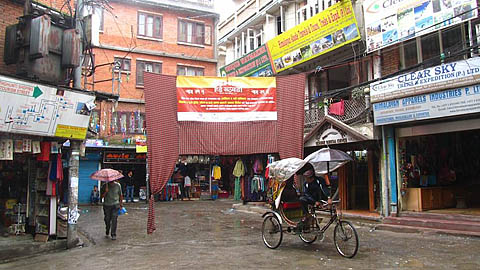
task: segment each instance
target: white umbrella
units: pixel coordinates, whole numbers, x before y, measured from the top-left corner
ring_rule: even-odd
[[[286,158],[272,163],[267,166],[269,169],[269,177],[272,177],[279,181],[285,181],[289,179],[291,177],[307,163],[306,161],[298,158]]]
[[[323,148],[311,154],[303,160],[313,165],[316,175],[328,174],[331,171],[335,170],[352,160],[352,159],[349,155],[342,151],[328,148]]]

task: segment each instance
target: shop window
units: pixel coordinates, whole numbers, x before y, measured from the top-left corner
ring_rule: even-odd
[[[183,20],[179,20],[178,25],[178,41],[188,43],[200,45],[204,45],[205,43],[205,25],[202,23],[194,22]]]
[[[408,68],[417,64],[418,64],[417,45],[416,39],[413,39],[403,44],[403,59],[402,57],[403,63],[403,68]]]
[[[145,115],[138,111],[134,112],[114,112],[112,115],[111,129],[112,133],[117,134],[140,134],[144,133],[145,127]]]
[[[146,72],[150,72],[154,73],[161,74],[162,70],[162,63],[145,61],[137,60],[136,63],[136,85],[140,85],[140,86],[144,84],[144,71]]]
[[[161,39],[163,34],[163,17],[159,15],[156,15],[138,12],[138,28],[137,35],[140,36],[148,37],[157,38]]]
[[[196,67],[184,66],[181,65],[177,66],[177,75],[190,76],[204,76],[204,68]]]
[[[99,111],[97,110],[93,110],[95,111],[92,111],[90,119],[89,129],[98,133],[100,132],[100,122]]]
[[[114,59],[115,70],[119,71],[118,70],[126,72],[130,72],[131,70],[131,59],[116,57]]]
[[[421,40],[421,48],[422,56],[425,68],[433,66],[441,64],[440,63],[440,49],[439,36],[437,33],[433,33],[422,37]]]

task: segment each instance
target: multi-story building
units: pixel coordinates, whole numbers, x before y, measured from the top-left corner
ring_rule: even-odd
[[[140,186],[145,186],[145,153],[136,153],[135,142],[145,140],[145,127],[146,123],[144,106],[143,79],[144,71],[172,75],[216,76],[217,58],[216,31],[219,15],[214,12],[213,0],[195,0],[181,1],[177,0],[157,1],[140,0],[142,1],[114,0],[109,2],[109,6],[101,6],[88,7],[84,13],[92,15],[92,54],[86,56],[91,69],[90,59],[94,59],[95,69],[93,75],[85,80],[85,87],[94,91],[119,95],[118,102],[105,101],[98,103],[92,117],[91,128],[97,132],[96,140],[87,145],[87,149],[93,150],[89,159],[84,161],[85,171],[85,175],[98,167],[99,161],[101,165],[123,170],[134,170],[134,177],[138,182],[136,190],[137,195]]]
[[[219,24],[219,44],[226,47],[226,66],[220,68],[221,74],[231,76],[262,76],[269,67],[277,75],[304,72],[308,73],[308,88],[305,93],[305,152],[327,145],[347,151],[355,157],[353,163],[343,171],[338,171],[339,183],[346,191],[342,196],[343,207],[347,209],[380,209],[381,215],[401,217],[386,219],[390,222],[423,227],[421,219],[432,219],[428,226],[461,231],[479,231],[478,219],[455,215],[468,213],[479,204],[480,184],[477,179],[478,150],[474,143],[478,138],[479,123],[478,76],[478,40],[479,25],[477,1],[390,1],[368,0],[351,2],[360,37],[349,43],[353,28],[343,24],[342,17],[348,17],[349,11],[338,5],[350,5],[350,1],[252,1],[244,1],[234,14]],[[250,62],[264,56],[256,51],[265,44],[269,60]],[[448,223],[450,218],[464,221],[469,225]],[[337,21],[337,25],[329,27],[328,18]]]
[[[219,39],[218,44],[226,47],[225,58],[226,65],[219,69],[220,74],[228,76],[278,76],[303,72],[308,74],[305,92],[305,128],[304,149],[306,155],[326,145],[348,151],[356,161],[336,172],[341,184],[345,187],[341,193],[343,209],[364,209],[374,213],[380,209],[378,177],[379,150],[370,115],[370,107],[363,89],[365,84],[378,73],[376,65],[379,60],[372,56],[362,57],[364,52],[362,4],[358,2],[323,0],[273,1],[251,0],[241,3],[234,13],[219,24]]]

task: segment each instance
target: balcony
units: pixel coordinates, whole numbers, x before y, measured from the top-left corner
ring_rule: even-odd
[[[344,101],[344,115],[337,115],[329,113],[328,108],[324,107],[312,106],[309,108],[305,109],[304,128],[304,134],[308,134],[315,126],[321,122],[326,114],[348,125],[353,125],[360,124],[369,123],[371,118],[370,116],[371,108],[367,108],[364,96],[360,98],[358,98]]]
[[[146,4],[147,2],[163,5],[175,6],[198,11],[203,12],[215,13],[214,6],[214,0],[145,0]]]

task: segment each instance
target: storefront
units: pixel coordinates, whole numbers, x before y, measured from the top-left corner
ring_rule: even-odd
[[[278,155],[266,154],[257,154],[253,155],[227,156],[212,156],[196,155],[180,156],[177,162],[174,173],[167,185],[167,187],[159,197],[160,200],[170,200],[182,198],[182,194],[184,183],[184,178],[188,175],[192,182],[190,194],[191,198],[212,199],[232,198],[246,202],[255,202],[266,201],[268,183],[265,177],[265,169],[268,164],[278,159]]]
[[[479,167],[480,160],[478,156],[480,131],[480,90],[479,81],[475,75],[480,72],[477,68],[469,68],[478,66],[479,58],[472,58],[467,60],[450,63],[400,76],[371,85],[373,92],[372,98],[376,125],[382,126],[388,161],[387,163],[392,213],[406,211],[478,215],[480,189]],[[403,82],[416,77],[421,72],[423,80],[418,80],[416,85]],[[445,73],[438,76],[439,71]]]
[[[4,235],[21,235],[28,233],[35,235],[35,240],[46,241],[52,237],[66,237],[67,219],[66,212],[59,211],[62,207],[67,205],[68,193],[68,167],[69,153],[62,145],[68,139],[83,140],[86,135],[89,118],[90,105],[94,103],[95,97],[89,94],[71,91],[5,76],[0,76],[0,100],[9,102],[0,103],[0,175],[0,232]],[[69,222],[76,223],[78,216],[78,209],[71,209],[72,216]]]
[[[336,119],[328,115],[304,138],[305,156],[319,149],[327,147],[344,151],[351,156],[353,161],[346,164],[331,174],[331,180],[338,183],[339,189],[339,197],[341,200],[341,208],[345,210],[364,210],[370,212],[378,212],[380,196],[378,168],[379,158],[379,154],[378,141],[374,139],[374,132],[370,125],[354,126],[347,125]]]

